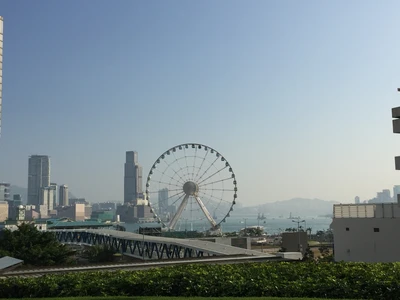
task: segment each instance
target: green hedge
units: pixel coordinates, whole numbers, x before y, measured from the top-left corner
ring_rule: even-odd
[[[96,296],[114,295],[127,296],[161,296],[248,297],[274,296],[279,297],[303,297],[369,299],[400,299],[400,263],[372,264],[356,263],[249,263],[247,264],[217,265],[189,265],[159,268],[141,271],[93,272],[72,273],[61,275],[48,275],[40,277],[26,278],[7,278],[0,281],[0,298]]]

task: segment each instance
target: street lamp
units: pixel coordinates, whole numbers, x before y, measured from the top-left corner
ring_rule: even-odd
[[[144,263],[145,260],[145,251],[144,253],[145,249],[144,244],[145,243],[144,228],[140,226],[139,227],[139,234],[141,229],[142,233],[142,238],[143,236],[142,245],[142,259]]]
[[[300,227],[300,223],[305,222],[303,223],[307,222],[304,220],[300,220],[300,218],[297,220],[293,220],[291,221],[297,223],[298,231],[297,229],[298,237],[298,251],[301,252],[300,245],[300,230],[299,232]]]

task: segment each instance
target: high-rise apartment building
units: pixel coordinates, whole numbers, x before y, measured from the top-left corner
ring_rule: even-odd
[[[360,204],[360,198],[361,197],[357,196],[355,198],[355,204]]]
[[[29,157],[28,176],[28,194],[27,205],[40,205],[40,196],[41,188],[50,186],[50,160],[49,156],[41,155],[33,155]]]
[[[59,206],[69,206],[68,185],[60,185],[59,188]]]
[[[54,193],[54,189],[50,186],[46,187],[41,188],[40,195],[40,205],[42,205],[46,206],[47,210],[47,211],[52,210],[53,210],[54,207],[53,206],[54,196],[53,198]]]
[[[0,136],[1,134],[1,130],[2,112],[2,75],[3,49],[3,17],[0,16]]]
[[[53,208],[56,208],[58,204],[57,198],[58,192],[58,187],[57,183],[50,183],[50,187],[52,188],[53,192]]]
[[[125,170],[124,175],[124,203],[131,203],[136,204],[139,197],[143,194],[142,185],[142,167],[138,163],[138,153],[134,151],[127,151],[126,154]]]
[[[10,199],[10,184],[8,183],[0,183],[0,201],[9,201]]]

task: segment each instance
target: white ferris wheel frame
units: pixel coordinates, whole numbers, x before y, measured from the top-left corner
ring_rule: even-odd
[[[185,143],[173,147],[164,152],[153,164],[148,174],[146,181],[146,186],[145,199],[147,200],[155,219],[161,224],[163,228],[167,228],[170,230],[174,230],[176,225],[182,214],[188,202],[190,195],[194,198],[208,221],[211,225],[211,229],[214,230],[219,229],[222,222],[226,222],[226,218],[230,217],[230,212],[233,212],[233,207],[236,203],[237,195],[237,183],[236,176],[231,166],[222,154],[209,146],[197,143]],[[196,191],[191,194],[186,193],[176,212],[168,223],[163,221],[158,215],[155,208],[151,203],[149,189],[151,185],[151,179],[153,172],[165,157],[180,150],[190,148],[202,149],[216,155],[217,159],[212,163],[203,175],[205,174],[218,159],[225,163],[225,167],[221,170],[227,168],[232,175],[229,179],[233,180],[233,197],[230,208],[220,222],[216,222],[203,202]],[[201,181],[202,182],[210,178],[219,172],[214,173]],[[197,187],[198,191],[198,183],[195,183]],[[181,188],[184,190],[184,186]]]

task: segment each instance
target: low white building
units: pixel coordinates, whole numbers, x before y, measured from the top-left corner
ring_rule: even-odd
[[[7,229],[13,231],[18,230],[18,226],[22,225],[24,223],[28,224],[32,224],[40,231],[46,231],[47,229],[47,223],[44,221],[16,221],[12,220],[14,221],[6,221],[2,223],[0,223],[0,230]]]
[[[400,203],[381,203],[379,204],[340,204],[334,205],[333,212],[333,220],[331,225],[334,235],[334,253],[335,261],[374,262],[393,262],[400,261]]]

